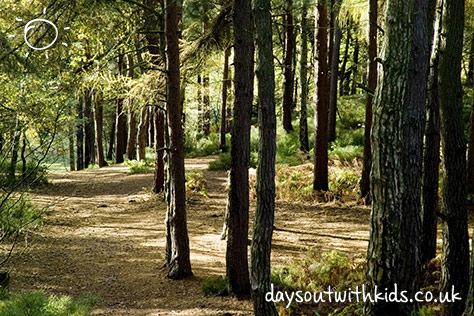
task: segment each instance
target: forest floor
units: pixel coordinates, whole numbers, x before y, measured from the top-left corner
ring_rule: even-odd
[[[135,316],[180,315],[252,315],[252,305],[250,301],[240,301],[227,297],[205,297],[201,289],[202,282],[212,276],[225,274],[225,256],[226,242],[220,239],[226,202],[226,189],[227,175],[225,171],[208,171],[207,166],[215,157],[186,159],[186,169],[202,171],[207,182],[208,198],[194,191],[187,196],[189,234],[194,277],[180,281],[169,280],[163,267],[165,248],[165,233],[164,220],[166,207],[162,195],[150,194],[154,174],[129,175],[128,167],[119,165],[76,172],[53,172],[48,175],[49,184],[36,188],[32,194],[32,201],[47,208],[43,226],[30,236],[28,248],[22,253],[14,257],[9,265],[12,270],[11,290],[15,292],[42,289],[49,293],[79,297],[89,293],[98,296],[98,306],[93,315]],[[365,254],[369,228],[369,209],[354,202],[334,202],[325,204],[277,201],[272,257],[273,266],[286,264],[297,258],[302,258],[310,249],[320,252],[335,250],[351,255]],[[253,222],[254,201],[251,210],[251,222]]]

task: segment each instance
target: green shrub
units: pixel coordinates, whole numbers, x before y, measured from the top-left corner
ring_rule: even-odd
[[[360,176],[353,171],[345,169],[337,169],[329,174],[329,188],[332,193],[337,196],[341,196],[350,192],[357,192],[359,186],[360,180]]]
[[[213,276],[203,282],[201,286],[202,292],[203,290],[204,295],[209,296],[224,296],[228,295],[228,287],[226,279],[224,276]]]
[[[330,159],[337,160],[342,162],[347,161],[345,162],[350,162],[354,160],[355,159],[362,159],[363,157],[363,147],[350,145],[349,146],[341,147],[336,144],[335,144],[331,150],[329,151],[329,155]]]
[[[12,236],[23,231],[27,228],[40,223],[41,219],[41,211],[30,201],[26,195],[22,195],[16,198],[10,197],[0,197],[0,225],[1,235],[5,235],[7,237]]]
[[[20,183],[24,186],[40,185],[48,183],[46,176],[48,167],[42,164],[39,164],[35,161],[27,161],[25,171],[24,175],[22,171],[23,166],[21,162],[16,163],[16,174],[15,179],[9,179],[8,177],[11,161],[0,156],[0,186],[4,186],[13,185]]]
[[[434,316],[436,315],[435,311],[430,308],[431,307],[424,306],[423,307],[422,306],[418,312],[414,312],[410,315],[413,316]]]
[[[226,153],[221,153],[217,159],[213,161],[212,160],[209,164],[208,170],[230,170],[231,168],[231,153],[229,152],[224,152]],[[250,157],[250,168],[256,168],[257,164],[258,157],[257,153],[251,152]]]
[[[185,147],[185,151],[188,157],[196,157],[207,156],[217,154],[220,152],[220,134],[216,133],[211,133],[208,137],[198,134],[187,135],[186,140]],[[228,137],[230,144],[230,135]]]
[[[12,295],[5,300],[0,302],[0,316],[86,316],[91,315],[92,311],[97,299],[93,297],[88,297],[76,300],[74,300],[67,296],[58,297],[52,295],[48,295],[41,291],[24,293]]]
[[[128,160],[124,163],[129,167],[129,173],[132,174],[141,174],[154,172],[152,166],[147,163],[147,162],[143,160],[139,161],[135,160]]]

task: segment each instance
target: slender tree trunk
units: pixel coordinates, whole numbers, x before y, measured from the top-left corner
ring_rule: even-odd
[[[3,135],[4,134],[0,133],[0,155],[4,154],[3,153],[4,141]]]
[[[76,170],[75,161],[74,142],[74,138],[72,134],[71,133],[68,137],[69,153],[69,159],[70,171],[74,171]]]
[[[76,134],[76,148],[77,164],[77,168],[75,168],[79,171],[84,169],[84,135],[83,112],[83,105],[82,100],[79,100],[77,106],[77,111]]]
[[[369,9],[369,33],[368,56],[368,88],[375,93],[377,85],[377,78],[378,74],[377,67],[377,33],[378,11],[378,0],[370,0]],[[370,138],[372,125],[372,117],[373,93],[367,93],[366,106],[364,144],[364,154],[362,176],[360,184],[360,196],[363,198],[369,199],[370,187],[370,176],[372,160],[371,147],[371,142]]]
[[[167,103],[168,121],[170,132],[170,173],[171,177],[170,190],[170,203],[169,214],[171,249],[168,277],[174,279],[181,279],[192,275],[190,260],[189,240],[188,236],[186,214],[186,201],[185,178],[183,130],[182,125],[182,104],[180,98],[180,68],[179,45],[179,33],[178,26],[182,8],[182,1],[166,0],[165,3],[166,13],[165,24],[166,46],[167,72]]]
[[[231,107],[230,104],[227,106],[226,117],[226,132],[229,133],[231,132],[232,126],[232,105]],[[232,73],[231,68],[229,68],[228,83],[228,91],[232,92],[232,81],[233,83],[232,77]]]
[[[86,90],[83,95],[84,103],[83,101],[84,107],[84,129],[85,133],[84,148],[84,168],[88,168],[89,165],[94,162],[93,156],[95,156],[94,153],[95,142],[94,139],[94,122],[92,110],[92,96],[90,90]]]
[[[438,192],[439,188],[440,141],[440,114],[438,77],[439,59],[439,46],[441,30],[441,22],[438,27],[437,34],[438,41],[435,44],[435,49],[431,64],[429,85],[428,112],[425,134],[424,169],[423,176],[423,214],[423,232],[421,248],[421,258],[423,264],[436,257],[437,235],[437,218],[439,198]],[[430,0],[428,14],[428,34],[431,40],[434,35],[434,25],[437,0]],[[437,20],[441,21],[442,12]]]
[[[123,155],[126,153],[127,141],[127,119],[126,115],[123,110],[123,102],[124,102],[123,98],[119,97],[116,101],[116,133],[115,156],[115,163],[123,163],[124,161]],[[122,75],[124,70],[124,56],[121,54],[118,58],[118,63],[119,75]]]
[[[27,147],[26,136],[24,129],[21,136],[22,138],[22,145],[20,153],[20,157],[22,162],[22,176],[24,179],[27,175],[26,171],[27,169],[27,163],[25,153],[26,155],[26,145]]]
[[[359,41],[357,37],[356,36],[355,41],[353,57],[353,69],[352,74],[353,74],[352,78],[351,95],[355,95],[357,92],[357,79],[358,75],[359,59],[359,49],[360,49],[359,45]]]
[[[136,150],[137,132],[137,128],[136,115],[133,106],[133,100],[129,98],[127,101],[128,105],[128,140],[126,152],[128,160],[136,160]],[[127,74],[129,78],[134,79],[134,60],[132,55],[128,53],[127,58]]]
[[[340,47],[342,36],[342,31],[339,24],[339,20],[337,17],[334,22],[335,32],[334,37],[334,41],[331,62],[332,62],[331,66],[330,95],[328,119],[328,141],[332,142],[336,140],[336,127],[337,105],[338,71],[339,67]],[[333,10],[337,9],[333,7]]]
[[[346,39],[344,51],[343,59],[340,72],[339,75],[339,95],[342,96],[344,95],[344,88],[343,90],[345,79],[346,81],[346,72],[347,64],[349,57],[349,49],[351,42],[352,20],[349,18],[347,22],[347,26]]]
[[[315,25],[316,29],[315,37],[317,41],[317,46],[315,60],[317,63],[315,67],[315,83],[316,87],[315,92],[316,107],[315,120],[315,146],[314,150],[315,158],[313,189],[317,191],[326,191],[329,189],[328,184],[328,117],[329,95],[329,86],[327,56],[328,52],[327,47],[327,29],[328,25],[327,8],[327,4],[326,0],[318,0],[315,14],[317,18],[315,19],[316,23]]]
[[[9,181],[13,182],[15,180],[16,174],[16,167],[18,159],[18,153],[20,146],[21,130],[21,126],[20,121],[18,113],[16,116],[15,129],[12,136],[12,153],[8,177]]]
[[[226,256],[226,275],[231,295],[239,296],[250,295],[250,287],[247,244],[248,238],[249,208],[249,177],[248,170],[250,162],[250,143],[251,113],[253,100],[254,78],[254,51],[253,18],[251,0],[235,0],[234,5],[233,24],[234,28],[234,63],[235,67],[234,100],[234,113],[231,137],[231,160],[229,204],[228,234]]]
[[[308,128],[307,119],[307,108],[308,94],[309,90],[308,85],[307,65],[308,61],[308,38],[309,34],[308,23],[308,17],[307,19],[308,12],[309,0],[303,0],[302,14],[301,23],[301,48],[300,71],[300,84],[301,88],[300,99],[300,134],[299,132],[300,149],[304,152],[308,152],[309,150]]]
[[[228,99],[229,79],[229,61],[231,50],[230,35],[230,25],[228,25],[226,29],[226,48],[224,54],[224,68],[223,72],[222,95],[221,119],[220,130],[220,148],[223,152],[227,151],[226,139],[227,123],[227,103]]]
[[[106,158],[108,160],[112,160],[113,158],[114,149],[115,141],[116,123],[116,116],[114,112],[114,115],[112,123],[109,134],[109,137],[108,150]]]
[[[464,309],[468,288],[469,249],[467,223],[466,156],[466,151],[463,130],[462,109],[463,105],[462,100],[463,91],[461,81],[461,71],[464,25],[464,14],[465,0],[446,0],[444,4],[443,33],[441,45],[439,72],[439,89],[441,117],[441,133],[443,153],[443,166],[445,173],[443,184],[443,192],[442,213],[445,218],[443,225],[443,245],[441,285],[441,292],[451,291],[452,285],[459,294],[462,300],[442,305],[442,315],[460,315]]]
[[[209,74],[205,73],[203,76],[203,106],[202,104],[203,110],[203,131],[204,135],[209,136],[210,134],[210,99],[209,78]]]
[[[154,116],[155,120],[154,124],[155,128],[155,166],[154,185],[153,192],[156,193],[162,192],[164,189],[165,180],[164,163],[164,146],[165,148],[164,140],[165,120],[165,116],[163,112],[156,107]]]
[[[283,118],[283,126],[286,132],[290,132],[293,130],[292,121],[292,114],[293,92],[294,83],[293,66],[293,56],[295,44],[295,39],[292,9],[293,4],[293,0],[286,0],[286,7],[285,11],[286,17],[285,34],[285,47],[284,68],[283,91],[283,102],[282,106]]]
[[[467,81],[468,85],[472,86],[474,83],[474,34],[471,34],[470,48],[469,55],[468,72],[467,77]]]
[[[140,112],[140,122],[138,127],[137,146],[137,150],[138,160],[141,161],[146,159],[146,141],[148,125],[149,118],[148,115],[149,111],[147,106],[143,106]]]
[[[255,214],[254,228],[251,249],[251,285],[255,316],[268,316],[279,315],[272,301],[268,302],[265,297],[270,290],[271,274],[271,249],[274,219],[275,203],[275,165],[276,143],[276,122],[274,94],[275,90],[275,79],[273,63],[272,31],[271,8],[270,0],[254,0],[254,11],[256,35],[256,41],[258,49],[257,67],[259,110],[259,152],[257,176],[257,208]]]
[[[198,87],[197,90],[198,110],[198,132],[201,133],[203,132],[203,110],[202,85],[202,78],[200,74],[199,74],[197,78],[197,83]]]
[[[103,139],[102,135],[103,133],[103,106],[97,91],[93,94],[95,125],[95,137],[96,151],[97,163],[100,169],[101,168],[108,165],[104,158]]]

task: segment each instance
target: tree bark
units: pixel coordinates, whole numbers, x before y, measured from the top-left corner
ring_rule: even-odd
[[[293,56],[295,45],[295,39],[292,9],[293,4],[293,0],[286,0],[286,9],[285,7],[286,23],[285,27],[284,68],[283,91],[283,101],[282,105],[283,119],[283,127],[287,133],[293,131],[292,120],[293,94],[294,81],[293,68]]]
[[[368,87],[374,94],[377,87],[377,78],[378,74],[377,67],[377,34],[378,12],[378,0],[370,0],[369,9],[369,33],[368,56]],[[367,93],[366,106],[364,144],[364,154],[362,175],[360,185],[360,194],[361,198],[370,198],[369,194],[370,192],[370,176],[372,159],[370,138],[372,125],[372,117],[373,93]]]
[[[84,129],[85,133],[84,148],[84,168],[88,168],[89,165],[94,162],[93,156],[95,156],[94,153],[95,144],[94,137],[94,122],[92,110],[92,96],[90,90],[85,90],[83,95],[84,113]]]
[[[437,235],[437,216],[439,209],[439,196],[438,192],[439,188],[440,141],[440,114],[438,77],[439,61],[439,46],[442,22],[438,25],[437,36],[438,39],[435,45],[435,49],[431,64],[428,100],[427,106],[428,114],[425,133],[424,168],[423,177],[423,214],[423,232],[421,248],[421,258],[423,264],[436,257]],[[430,0],[428,14],[428,33],[431,39],[434,37],[434,25],[437,0]],[[437,19],[441,21],[442,12]],[[434,45],[430,44],[430,48]]]
[[[309,87],[308,86],[308,78],[307,73],[308,69],[307,65],[308,61],[308,38],[309,34],[308,23],[308,12],[309,0],[303,0],[302,14],[301,23],[301,48],[300,71],[300,84],[301,88],[300,97],[300,126],[299,135],[300,149],[304,152],[308,152],[309,150],[308,128],[307,119],[307,107]]]
[[[156,107],[154,116],[155,122],[154,121],[155,131],[155,164],[154,185],[153,192],[156,193],[162,192],[164,189],[165,176],[164,167],[164,150],[165,145],[164,142],[165,120],[165,116],[163,112]]]
[[[231,50],[230,35],[230,24],[226,28],[226,46],[224,54],[224,67],[223,72],[222,95],[221,117],[220,132],[220,148],[223,153],[227,151],[226,139],[227,127],[227,104],[228,100],[229,78],[229,61]]]
[[[251,249],[251,285],[255,316],[278,316],[274,303],[266,301],[265,294],[270,291],[271,273],[271,249],[274,219],[275,203],[275,165],[276,143],[276,122],[274,94],[275,90],[275,79],[273,63],[272,31],[271,8],[270,0],[254,0],[253,5],[256,33],[257,53],[257,68],[256,72],[258,80],[259,126],[259,151],[257,177],[257,203]]]
[[[69,155],[69,159],[70,171],[74,171],[76,170],[75,161],[74,142],[74,138],[72,134],[71,133],[68,137]]]
[[[315,137],[315,146],[314,150],[315,158],[313,189],[317,191],[328,191],[328,117],[329,95],[329,86],[327,56],[328,52],[327,41],[327,30],[328,26],[327,5],[326,0],[318,0],[315,15],[316,16],[315,23],[316,30],[315,36],[317,40],[317,44],[315,60],[316,61],[315,70],[315,83],[316,87],[315,92],[316,107],[315,120],[315,126],[316,130]]]
[[[384,47],[382,57],[383,73],[380,77],[380,84],[377,88],[373,130],[372,134],[373,154],[372,177],[372,207],[367,276],[372,291],[376,286],[382,289],[394,290],[394,285],[398,285],[398,292],[405,291],[408,298],[412,298],[419,289],[421,278],[420,244],[421,234],[421,187],[423,134],[429,54],[427,45],[428,41],[426,16],[427,8],[427,0],[405,1],[390,1],[386,10]],[[417,308],[416,303],[410,300],[406,303],[388,302],[368,303],[368,315],[411,315]]]
[[[79,98],[77,106],[77,111],[76,134],[76,146],[77,166],[76,170],[79,171],[84,169],[84,135],[83,112],[83,104],[81,98]]]
[[[464,14],[465,0],[446,0],[444,4],[443,33],[441,45],[439,72],[439,89],[441,117],[441,134],[443,153],[443,166],[445,173],[443,185],[442,214],[446,219],[443,223],[443,251],[442,260],[441,291],[451,291],[452,285],[459,294],[462,300],[442,305],[442,315],[459,315],[463,312],[468,289],[469,257],[469,251],[467,222],[466,155],[465,141],[463,131],[462,108],[463,107],[462,98],[463,93],[461,81],[461,71],[464,25]]]
[[[116,133],[115,156],[115,163],[123,163],[124,159],[123,155],[126,153],[127,141],[127,119],[126,115],[123,110],[123,102],[124,102],[123,98],[119,97],[116,101]],[[118,58],[118,63],[119,75],[122,75],[125,67],[124,64],[124,56],[121,54]]]
[[[344,51],[343,59],[339,76],[340,83],[339,84],[339,95],[342,96],[344,95],[344,82],[346,79],[346,74],[347,62],[349,58],[349,49],[351,41],[351,40],[352,21],[350,17],[347,22],[347,29],[345,46]]]
[[[203,105],[202,103],[203,111],[203,132],[205,136],[209,136],[210,134],[210,101],[209,78],[209,74],[205,73],[203,76]]]
[[[250,162],[250,141],[251,115],[253,99],[254,79],[254,51],[253,18],[251,0],[235,0],[234,5],[233,23],[234,27],[234,64],[235,70],[234,97],[234,114],[231,137],[231,160],[229,204],[228,234],[226,254],[226,275],[229,286],[230,293],[239,297],[250,294],[250,287],[247,244],[248,238],[249,208],[249,177],[248,170]]]
[[[95,136],[96,151],[97,163],[100,169],[101,168],[108,165],[104,158],[103,140],[102,136],[103,132],[103,105],[97,91],[93,95],[94,108]]]
[[[353,57],[352,85],[351,88],[351,95],[355,95],[357,92],[357,79],[358,75],[359,59],[359,48],[360,50],[359,41],[357,37],[356,37],[355,41]]]
[[[133,100],[129,98],[127,101],[128,105],[128,136],[127,151],[126,149],[127,155],[128,160],[136,160],[136,150],[137,132],[137,128],[136,115],[133,106]],[[130,79],[134,79],[134,60],[132,55],[128,53],[127,58],[127,74]]]
[[[115,141],[116,123],[116,113],[114,113],[114,115],[112,123],[109,134],[109,137],[108,150],[106,158],[108,160],[112,160],[113,158],[114,149]]]
[[[342,31],[339,24],[339,20],[337,17],[334,22],[335,31],[333,48],[331,62],[330,93],[329,109],[328,118],[328,141],[332,142],[336,140],[336,127],[337,105],[337,100],[338,76],[340,53],[340,47],[342,36]],[[333,7],[333,11],[337,8]]]
[[[149,113],[148,106],[144,105],[146,106],[143,106],[140,112],[140,122],[138,127],[137,144],[137,151],[138,159],[139,161],[146,160],[146,141],[148,125],[149,118],[148,113]]]
[[[16,177],[16,167],[18,159],[18,152],[20,147],[21,127],[19,115],[18,114],[16,115],[15,130],[13,131],[12,140],[12,153],[11,160],[9,168],[8,180],[11,182],[14,182]]]
[[[182,2],[174,0],[165,0],[166,13],[165,24],[166,46],[167,72],[167,103],[168,121],[170,133],[170,199],[169,215],[171,250],[168,277],[174,279],[181,279],[192,275],[189,253],[189,241],[187,228],[186,211],[186,201],[185,178],[183,130],[182,125],[182,104],[180,98],[180,67],[179,44],[179,32],[178,28],[182,7]]]

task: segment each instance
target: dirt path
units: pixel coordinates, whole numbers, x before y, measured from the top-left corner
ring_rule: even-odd
[[[207,180],[208,199],[196,193],[188,195],[188,224],[194,277],[183,281],[172,281],[166,278],[166,272],[163,268],[165,239],[163,222],[166,207],[161,197],[149,194],[154,175],[129,175],[127,167],[119,166],[76,172],[62,172],[49,175],[50,184],[36,190],[32,200],[43,205],[50,205],[43,227],[35,234],[28,250],[11,261],[13,278],[11,286],[13,291],[40,289],[59,295],[81,296],[89,292],[100,297],[99,306],[94,315],[134,316],[177,315],[252,315],[252,306],[250,302],[220,297],[205,297],[201,290],[201,282],[212,275],[223,275],[225,271],[225,242],[219,239],[225,206],[227,173],[219,171],[207,171],[207,164],[213,157],[186,160],[188,170],[201,170]],[[296,257],[301,257],[310,248],[322,251],[333,249],[351,253],[363,252],[367,244],[369,212],[367,208],[332,205],[306,205],[295,202],[291,203],[277,203],[276,228],[274,239],[273,262],[280,265]]]

